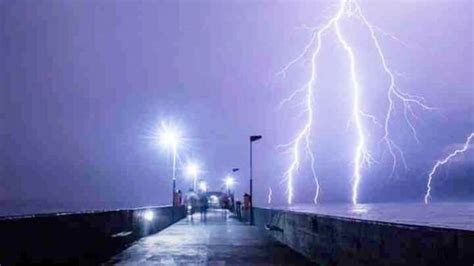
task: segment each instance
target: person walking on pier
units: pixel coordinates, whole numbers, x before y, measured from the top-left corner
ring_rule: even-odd
[[[237,200],[235,203],[235,213],[239,220],[241,219],[241,206],[242,204],[240,200]]]
[[[206,196],[205,195],[201,195],[199,199],[199,206],[201,218],[201,220],[205,220],[204,221],[208,218],[206,217],[207,215],[208,201]]]

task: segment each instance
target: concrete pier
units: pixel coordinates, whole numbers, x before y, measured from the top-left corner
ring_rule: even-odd
[[[103,263],[125,265],[321,265],[471,265],[474,261],[474,231],[385,222],[291,211],[259,208],[254,208],[255,226],[251,226],[235,218],[228,210],[210,209],[206,216],[199,213],[186,216],[184,207],[165,206],[123,210],[76,213],[62,213],[24,217],[0,218],[0,265],[32,264],[66,264],[95,265]],[[248,216],[248,210],[243,212],[244,218]]]
[[[271,235],[276,239],[321,265],[430,265],[474,265],[474,231],[385,222],[347,218],[310,213],[306,213],[275,209],[255,208],[255,223],[257,227],[268,228]]]
[[[96,265],[108,260],[112,256],[116,254],[135,241],[147,235],[156,233],[186,216],[184,206],[176,207],[164,206],[162,207],[153,207],[105,211],[95,211],[76,213],[56,213],[16,217],[4,217],[0,219],[0,265],[37,264],[43,264],[48,265],[53,264]],[[149,219],[152,212],[153,219]]]
[[[156,234],[143,238],[127,249],[110,260],[107,264],[132,265],[250,265],[314,265],[309,260],[286,246],[273,239],[260,228],[248,225],[230,217],[230,213],[225,210],[210,210],[205,218],[198,213],[188,217]]]

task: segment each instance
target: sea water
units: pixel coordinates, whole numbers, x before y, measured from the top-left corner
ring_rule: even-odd
[[[359,204],[355,205],[351,204],[296,204],[289,207],[271,207],[277,209],[285,209],[298,212],[311,213],[333,216],[385,222],[404,224],[418,225],[447,228],[451,228],[474,231],[474,202],[438,202],[425,205],[422,203],[387,203],[365,204]]]

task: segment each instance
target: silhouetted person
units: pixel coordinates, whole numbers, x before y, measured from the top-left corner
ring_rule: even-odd
[[[232,194],[230,194],[230,205],[229,209],[231,212],[235,212],[235,202],[234,195]]]
[[[246,210],[250,208],[251,204],[251,198],[249,194],[245,193],[243,197],[244,201],[244,209]]]
[[[177,205],[180,206],[182,205],[182,194],[181,190],[178,190],[177,195]]]
[[[235,212],[238,218],[241,219],[241,205],[242,205],[241,201],[237,200],[235,203]]]
[[[205,195],[201,195],[199,199],[199,204],[200,210],[201,220],[206,220],[207,208],[208,205],[207,198]]]
[[[173,198],[173,206],[178,206],[179,204],[179,196],[178,191],[174,191]]]

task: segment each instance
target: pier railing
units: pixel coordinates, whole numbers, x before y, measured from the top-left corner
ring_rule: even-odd
[[[263,228],[276,239],[321,265],[458,265],[474,265],[474,232],[465,230],[393,223],[358,219],[274,209],[254,208],[255,220],[255,225]]]

